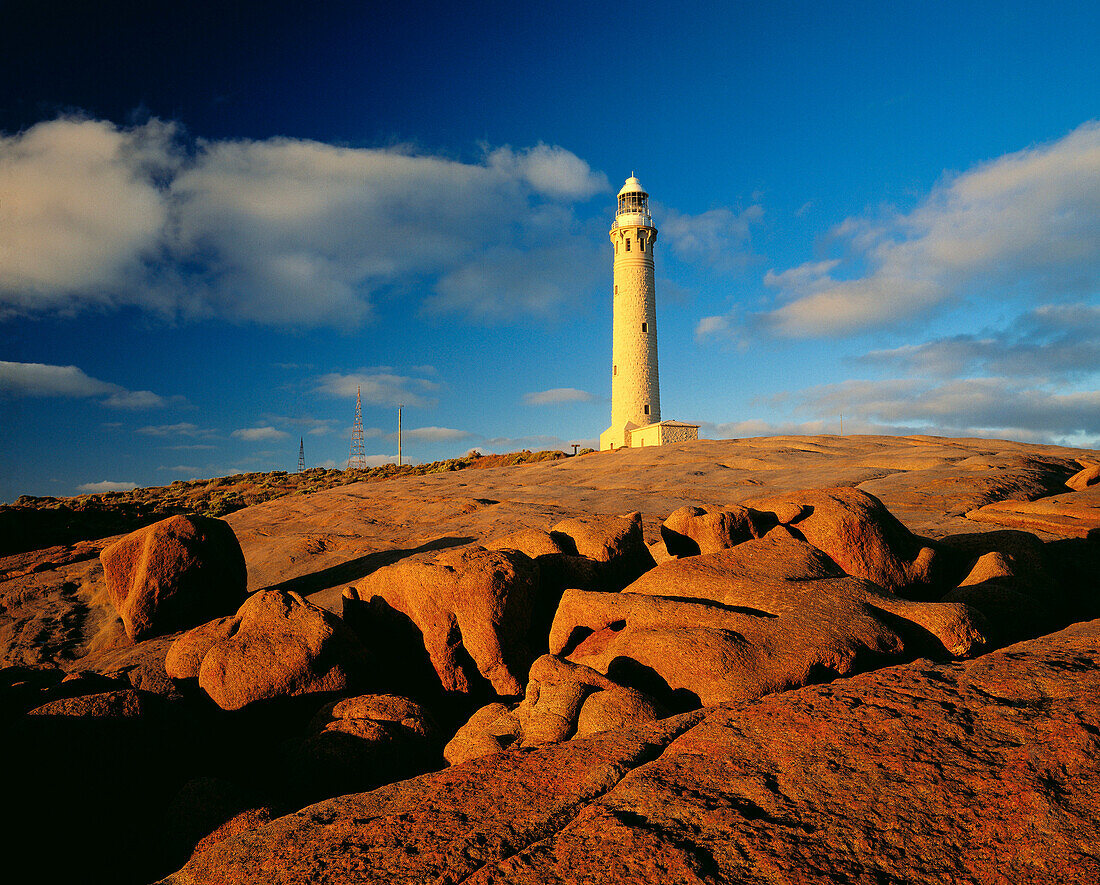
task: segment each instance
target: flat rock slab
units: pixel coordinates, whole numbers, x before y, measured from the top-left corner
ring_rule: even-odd
[[[991,503],[967,513],[967,518],[976,522],[993,524],[1010,528],[1067,537],[1095,537],[1100,534],[1100,486],[1092,485],[1082,490],[1047,497],[1033,501],[1022,501],[1010,500]]]
[[[934,665],[924,661],[674,719],[650,728],[619,731],[549,747],[504,753],[362,794],[331,799],[219,844],[195,859],[165,883],[415,882],[468,883],[664,882],[1055,883],[1100,880],[1100,622],[1094,620],[966,662]]]

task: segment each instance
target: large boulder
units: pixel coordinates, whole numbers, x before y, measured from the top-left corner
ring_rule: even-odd
[[[231,618],[222,618],[201,626],[179,637],[168,651],[165,663],[167,674],[174,679],[198,678],[198,683],[221,708],[234,711],[259,700],[316,693],[347,691],[364,682],[369,668],[368,654],[356,637],[337,616],[305,600],[298,593],[270,590],[254,593]]]
[[[538,587],[538,574],[532,558],[515,550],[487,550],[479,545],[415,554],[366,576],[345,593],[345,607],[362,636],[366,630],[372,647],[385,643],[385,633],[404,639],[388,648],[397,668],[416,666],[419,650],[426,652],[435,674],[436,687],[448,693],[514,696],[522,693],[531,661],[536,657],[529,636]]]
[[[754,510],[774,513],[779,523],[787,526],[797,536],[826,553],[846,574],[869,580],[894,593],[926,595],[939,578],[935,551],[929,542],[913,534],[874,496],[855,488],[836,488],[797,492],[789,496],[756,500],[749,504]]]
[[[544,655],[533,663],[524,700],[510,709],[502,704],[491,704],[477,711],[448,744],[444,751],[447,761],[453,765],[514,746],[530,747],[581,737],[616,728],[654,721],[668,714],[659,704],[643,693],[616,683],[589,667],[572,663],[551,655]]]
[[[246,595],[246,566],[241,548],[231,527],[222,520],[204,517],[177,515],[134,531],[103,550],[100,555],[110,599],[131,639],[138,640],[187,628],[232,611],[240,605]]]
[[[551,633],[549,650],[681,708],[743,700],[926,655],[943,657],[970,655],[986,647],[983,618],[962,603],[922,603],[899,599],[866,580],[843,575],[823,553],[794,538],[770,537],[714,553],[680,559],[659,565],[618,595],[569,590],[564,594]]]
[[[262,803],[247,790],[234,783],[217,778],[205,776],[189,778],[166,806],[163,823],[165,848],[169,856],[179,856],[182,862],[235,834],[265,824],[271,820],[272,808]]]

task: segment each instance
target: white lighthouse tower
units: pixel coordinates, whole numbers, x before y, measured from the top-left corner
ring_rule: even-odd
[[[698,427],[677,422],[661,422],[654,275],[654,249],[658,233],[649,210],[648,195],[633,173],[618,194],[618,205],[610,233],[613,250],[612,424],[600,437],[600,450],[649,445],[697,438]]]

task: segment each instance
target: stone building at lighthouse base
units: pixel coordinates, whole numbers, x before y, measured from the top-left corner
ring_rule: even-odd
[[[665,445],[698,439],[699,425],[670,420],[640,426],[629,424],[622,428],[608,428],[600,437],[600,450],[605,451],[614,449]]]

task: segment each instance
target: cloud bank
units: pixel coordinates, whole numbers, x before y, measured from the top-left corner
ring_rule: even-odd
[[[798,410],[832,421],[842,414],[848,427],[851,419],[866,425],[892,428],[892,432],[917,432],[950,435],[992,437],[1055,442],[1073,440],[1090,446],[1100,440],[1100,391],[1091,390],[1059,392],[1010,379],[985,377],[950,380],[941,383],[920,378],[891,379],[882,381],[855,380],[805,389],[792,397]]]
[[[0,395],[33,397],[101,398],[100,404],[112,408],[136,410],[161,408],[168,404],[164,398],[148,390],[132,391],[119,385],[93,378],[75,366],[59,366],[46,364],[0,361]]]
[[[464,162],[398,149],[355,149],[296,139],[187,142],[179,127],[156,120],[126,129],[98,119],[60,118],[0,139],[0,318],[132,305],[171,319],[209,317],[276,325],[351,326],[369,319],[375,294],[413,279],[432,280],[428,310],[471,315],[475,321],[495,322],[533,313],[550,315],[564,303],[580,300],[595,283],[598,251],[578,230],[570,205],[608,190],[607,179],[565,148],[540,144],[531,148],[486,150],[481,162]],[[520,259],[534,244],[540,248],[528,263]]]
[[[243,428],[232,431],[231,436],[235,438],[251,442],[262,441],[277,440],[287,438],[289,434],[268,425],[249,428]]]
[[[387,372],[362,372],[349,374],[331,373],[319,377],[315,389],[317,393],[336,398],[353,398],[359,390],[362,403],[368,405],[396,407],[402,405],[413,407],[430,407],[438,404],[438,398],[430,394],[440,390],[440,383],[429,379],[398,375]]]
[[[1090,121],[1054,143],[1009,154],[961,174],[945,177],[912,212],[848,219],[832,233],[847,253],[845,258],[811,262],[781,272],[769,271],[765,279],[785,304],[758,318],[778,334],[799,337],[850,334],[903,323],[964,299],[1008,300],[1029,298],[1049,302],[1077,299],[1100,288],[1100,123]]]

